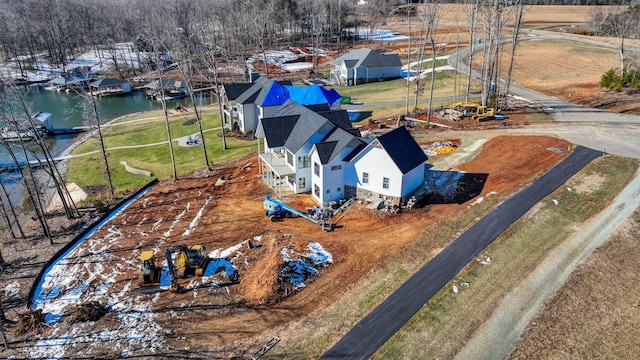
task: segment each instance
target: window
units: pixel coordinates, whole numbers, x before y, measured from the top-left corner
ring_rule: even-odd
[[[337,189],[338,194],[340,191],[341,193],[341,188],[340,187],[338,188]]]
[[[341,170],[342,166],[340,165],[334,165],[336,166],[331,166],[331,169],[332,171]]]
[[[362,183],[364,184],[368,184],[369,180],[369,174],[367,172],[363,172],[362,179]]]
[[[319,164],[314,162],[314,173],[316,176],[320,176],[320,168]]]
[[[314,185],[314,193],[318,198],[320,194],[320,189],[318,185]]]
[[[303,177],[302,177],[298,179],[298,183],[299,189],[301,189],[305,188],[306,184],[305,178]]]
[[[292,166],[293,166],[293,154],[291,152],[287,151],[286,150],[287,163]]]
[[[298,167],[299,169],[311,167],[310,156],[300,156],[302,157],[298,157]]]
[[[327,189],[326,192],[328,194],[330,194],[330,189]]]
[[[383,180],[383,187],[384,189],[388,189],[389,187],[389,178],[384,177]]]

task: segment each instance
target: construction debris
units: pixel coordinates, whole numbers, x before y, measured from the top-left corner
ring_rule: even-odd
[[[34,311],[29,310],[27,313],[18,314],[18,322],[17,326],[13,330],[13,334],[19,336],[27,334],[32,335],[36,335],[45,333],[45,332],[52,327],[45,322],[45,316],[42,311],[42,309],[38,309]]]
[[[276,337],[274,337],[266,343],[264,344],[262,348],[251,355],[250,360],[255,360],[259,359],[263,356],[276,345],[280,342],[280,338]]]
[[[427,144],[425,152],[428,156],[447,155],[453,152],[457,149],[458,145],[450,141],[435,142],[428,145]]]
[[[109,312],[109,308],[100,304],[99,302],[95,301],[89,303],[85,303],[77,307],[75,311],[71,315],[72,322],[78,322],[97,321]]]

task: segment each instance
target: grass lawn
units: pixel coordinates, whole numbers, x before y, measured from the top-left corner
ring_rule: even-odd
[[[406,100],[406,79],[397,79],[392,81],[378,82],[346,87],[336,87],[335,89],[344,97],[351,97],[352,101],[358,101],[366,103],[397,102]],[[466,78],[460,76],[456,76],[454,71],[443,71],[436,74],[434,86],[433,98],[438,98],[449,97],[455,95],[453,90],[455,81],[460,89],[466,84]],[[420,99],[428,99],[431,78],[430,75],[421,80],[421,90]],[[409,89],[410,102],[415,96],[415,83],[411,82]],[[478,92],[480,89],[478,84],[473,82],[471,92]]]
[[[139,187],[150,181],[148,177],[127,173],[119,161],[126,161],[130,166],[153,172],[154,177],[161,179],[172,177],[171,161],[168,143],[138,148],[111,149],[107,151],[109,165],[114,186],[120,191]],[[105,128],[103,132],[104,141],[106,148],[146,144],[150,144],[166,141],[167,137],[164,120],[155,120],[123,124]],[[70,160],[67,181],[74,182],[81,187],[107,184],[104,163],[97,138],[92,138],[78,147],[73,154],[80,154],[92,152],[96,153],[76,158]],[[203,130],[214,128],[217,130],[204,132],[209,163],[213,164],[251,153],[257,153],[257,144],[255,140],[249,141],[227,138],[227,150],[223,150],[219,127],[219,118],[216,113],[206,112],[202,117]],[[203,146],[181,147],[174,142],[174,153],[176,160],[177,173],[181,174],[205,167]],[[172,138],[198,133],[198,125],[188,120],[196,119],[193,113],[169,118]],[[127,118],[122,121],[131,120]]]

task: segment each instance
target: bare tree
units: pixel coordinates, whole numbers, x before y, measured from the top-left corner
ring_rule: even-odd
[[[471,7],[467,7],[467,20],[469,28],[469,54],[467,68],[467,80],[465,94],[465,102],[468,102],[470,94],[471,88],[471,82],[472,78],[471,75],[473,58],[475,50],[475,39],[477,22],[478,12],[478,4],[479,0],[471,0],[474,1],[468,5]]]
[[[15,238],[15,236],[12,222],[7,213],[5,207],[5,200],[9,210],[14,220],[15,225],[17,228],[21,237],[24,238],[25,236],[24,232],[20,223],[20,220],[16,212],[15,206],[12,202],[10,195],[7,189],[0,178],[0,188],[5,199],[4,202],[0,196],[1,206],[2,204],[2,210],[12,237]],[[5,147],[9,146],[6,142],[2,141],[2,142]],[[10,151],[10,149],[7,150]]]
[[[78,210],[65,184],[65,182],[57,168],[53,157],[42,135],[40,125],[34,123],[34,116],[21,91],[16,87],[9,84],[5,84],[7,91],[11,94],[19,112],[24,118],[23,122],[30,131],[35,142],[39,149],[41,154],[45,160],[40,159],[38,154],[32,151],[33,158],[41,163],[43,168],[49,175],[49,180],[53,183],[53,187],[60,199],[66,216],[70,219],[75,218],[79,215]]]
[[[520,0],[515,3],[515,9],[512,41],[511,54],[507,74],[504,95],[507,96],[510,90],[511,80],[512,73],[516,50],[519,40],[520,30],[523,16],[524,12],[524,2]]]
[[[607,16],[607,28],[609,34],[617,39],[618,44],[617,45],[620,58],[620,73],[623,74],[627,70],[626,66],[625,49],[625,39],[629,37],[633,28],[634,21],[637,21],[633,12],[628,10],[621,11],[612,13]]]
[[[100,122],[100,116],[97,105],[98,97],[94,95],[92,86],[90,84],[90,78],[88,73],[84,73],[85,81],[72,88],[83,100],[82,104],[90,117],[95,121],[96,131],[98,138],[101,154],[104,166],[104,172],[108,185],[111,198],[115,195],[115,190],[113,185],[110,166],[109,165],[107,153],[102,132],[102,125]]]
[[[427,124],[429,124],[431,115],[433,100],[433,96],[435,77],[436,60],[438,52],[437,52],[435,40],[435,31],[439,17],[439,10],[440,8],[439,3],[437,0],[425,5],[427,8],[425,18],[427,23],[426,26],[427,31],[432,54],[432,61],[430,89],[428,106],[427,107]]]
[[[19,161],[16,155],[13,151],[10,146],[7,146],[8,152],[20,173],[24,185],[36,215],[36,217],[40,224],[44,235],[49,240],[50,244],[53,244],[52,234],[46,220],[46,216],[40,192],[40,187],[37,182],[33,167],[29,159],[29,154],[25,140],[21,135],[17,136],[20,149],[22,149],[24,161]],[[11,102],[7,102],[7,98],[3,96],[1,100],[5,113],[5,121],[16,129],[20,128],[19,122],[15,116],[15,112],[12,106]]]
[[[11,86],[2,86],[0,92],[0,107],[3,115],[3,123],[7,126],[17,129],[19,133],[17,137],[19,147],[22,151],[24,160],[20,161],[13,150],[3,137],[2,141],[9,155],[20,173],[24,186],[43,231],[44,236],[48,238],[51,244],[53,244],[52,234],[47,223],[43,203],[40,192],[40,187],[36,179],[30,160],[26,142],[20,132],[22,126],[16,116],[17,110],[14,106],[14,101],[11,92]]]

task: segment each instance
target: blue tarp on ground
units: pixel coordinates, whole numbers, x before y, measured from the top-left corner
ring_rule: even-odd
[[[342,97],[336,90],[332,89],[328,90],[320,86],[315,84],[311,86],[283,86],[274,81],[273,81],[264,99],[260,105],[264,107],[269,106],[276,106],[284,104],[289,99],[290,99],[301,105],[312,105],[327,104],[331,106],[338,102]]]

